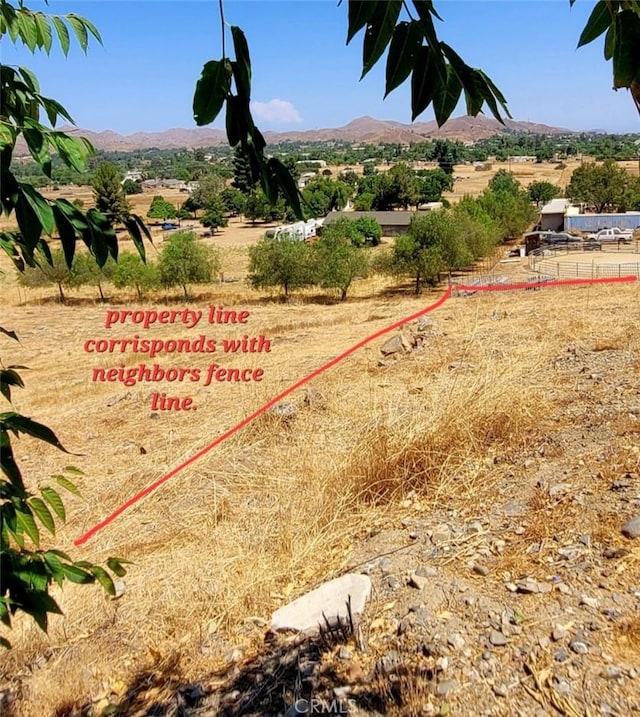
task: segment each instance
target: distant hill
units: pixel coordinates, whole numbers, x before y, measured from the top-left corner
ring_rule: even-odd
[[[343,141],[366,144],[395,143],[407,144],[438,138],[471,142],[507,132],[520,132],[546,134],[568,134],[570,130],[531,122],[506,120],[504,126],[494,119],[481,115],[477,117],[462,116],[450,120],[439,129],[435,121],[408,124],[392,121],[379,120],[366,116],[355,119],[343,127],[283,132],[265,131],[264,136],[268,143],[273,144],[289,141],[305,142]],[[196,148],[226,144],[226,135],[222,130],[206,128],[183,129],[175,128],[160,132],[139,132],[125,136],[112,131],[94,132],[90,130],[63,128],[70,133],[83,136],[90,140],[97,149],[108,151],[128,151],[153,148]],[[19,153],[26,153],[26,146],[22,144],[18,146]]]

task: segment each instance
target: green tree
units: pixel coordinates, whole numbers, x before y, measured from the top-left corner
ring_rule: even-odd
[[[97,287],[101,300],[105,301],[105,296],[103,290],[103,285],[107,282],[111,281],[116,265],[113,259],[109,258],[102,267],[98,266],[93,257],[86,252],[76,252],[71,268],[70,287],[77,288],[86,285]]]
[[[432,170],[420,170],[418,173],[418,188],[419,196],[418,200],[420,204],[441,201],[443,191],[453,191],[454,181],[452,174],[446,172],[440,168]]]
[[[236,146],[233,155],[232,160],[233,174],[234,178],[231,186],[245,195],[248,195],[255,190],[258,183],[252,176],[251,167],[247,154],[241,146]]]
[[[535,181],[530,184],[527,190],[529,198],[533,202],[535,202],[538,207],[542,204],[546,204],[560,194],[560,189],[555,185],[547,181]]]
[[[249,248],[249,283],[256,289],[263,288],[282,287],[286,299],[292,290],[312,286],[315,282],[313,259],[310,244],[285,237],[277,240],[263,240]]]
[[[171,203],[166,200],[160,195],[153,196],[153,198],[149,209],[147,213],[147,217],[153,219],[158,219],[164,221],[168,219],[175,218],[177,215],[176,207]]]
[[[269,207],[269,203],[264,193],[260,190],[254,190],[247,196],[244,215],[253,225],[259,219],[264,219]]]
[[[118,168],[113,163],[103,162],[98,165],[91,179],[91,184],[97,209],[109,218],[112,223],[122,223],[129,217],[130,209],[125,197]]]
[[[120,255],[114,270],[112,278],[113,284],[118,288],[135,288],[139,299],[143,299],[145,293],[160,287],[160,278],[157,265],[142,261],[139,255],[129,252],[125,252]]]
[[[592,205],[598,214],[607,208],[614,211],[625,205],[631,186],[631,176],[612,160],[606,160],[601,164],[587,163],[575,169],[566,190],[567,196],[572,200]]]
[[[220,227],[224,227],[228,225],[228,221],[224,214],[225,208],[221,195],[217,195],[211,199],[201,220],[202,225],[206,227],[211,228],[213,233]]]
[[[349,288],[356,277],[366,276],[370,265],[364,250],[355,247],[350,237],[344,237],[334,232],[328,231],[323,233],[322,237],[312,245],[315,281],[324,288],[337,288],[340,292],[340,300],[345,301]]]
[[[239,190],[233,187],[227,187],[221,192],[220,196],[224,211],[234,216],[241,214],[244,212],[246,205],[246,196]]]
[[[166,287],[179,286],[183,288],[185,298],[188,298],[188,285],[210,283],[215,275],[219,273],[221,269],[219,254],[214,248],[206,245],[192,232],[175,232],[163,246],[158,265],[161,284]]]
[[[32,288],[47,286],[52,284],[56,286],[58,290],[60,303],[66,303],[66,297],[63,289],[73,285],[71,268],[67,264],[64,255],[61,251],[56,251],[51,254],[51,262],[45,260],[39,264],[32,267],[27,267],[23,270],[18,272],[17,280],[20,286]]]
[[[134,181],[130,179],[126,179],[122,184],[122,188],[125,195],[139,194],[143,192],[142,187],[140,182]]]
[[[512,195],[517,196],[521,190],[521,187],[519,183],[515,178],[512,172],[509,172],[501,168],[491,179],[488,185],[488,189],[493,192],[504,192]]]
[[[356,246],[361,246],[366,245],[377,246],[380,242],[382,235],[382,229],[380,224],[374,217],[368,216],[364,216],[354,220],[354,225],[357,237],[355,241],[352,238],[352,243]]]

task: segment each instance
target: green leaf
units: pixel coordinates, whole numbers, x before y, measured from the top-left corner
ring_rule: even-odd
[[[44,502],[40,498],[32,497],[28,502],[28,504],[32,510],[42,523],[49,531],[51,533],[55,535],[55,523],[52,515]]]
[[[14,128],[10,125],[0,120],[0,148],[8,147],[12,147],[15,145],[16,137],[16,132]]]
[[[20,30],[20,35],[23,40],[31,52],[34,52],[38,44],[38,31],[34,14],[27,10],[21,9],[18,14],[17,22]]]
[[[348,31],[346,43],[348,45],[355,35],[364,27],[368,24],[379,3],[375,0],[349,0],[348,5]]]
[[[60,45],[64,55],[67,56],[68,54],[70,43],[68,30],[63,20],[57,16],[52,16],[51,19],[56,30]]]
[[[61,159],[65,164],[79,172],[83,172],[86,170],[87,154],[82,142],[80,140],[60,132],[51,132],[49,136],[51,141],[57,149]]]
[[[101,36],[99,32],[93,23],[86,18],[82,17],[83,18],[79,18],[84,25],[99,43],[103,44]]]
[[[47,54],[49,54],[52,46],[52,31],[46,16],[42,13],[39,12],[35,14],[35,21],[38,33],[39,46],[43,48]]]
[[[614,18],[609,8],[608,3],[603,0],[599,0],[593,9],[579,39],[577,47],[583,46],[591,42],[605,32],[613,22]]]
[[[29,150],[33,158],[47,176],[51,179],[51,157],[45,135],[40,130],[32,128],[24,128],[23,135]]]
[[[18,336],[14,331],[10,331],[1,326],[0,327],[0,332],[13,339],[20,343]]]
[[[413,0],[413,4],[419,16],[422,33],[431,47],[435,51],[438,44],[438,40],[433,21],[432,15],[441,20],[440,16],[436,13],[432,2],[425,0]]]
[[[134,243],[142,260],[146,261],[146,254],[142,236],[142,231],[151,242],[151,234],[141,218],[137,215],[133,214],[124,219],[124,224],[128,231],[130,236]]]
[[[0,393],[9,401],[11,401],[11,391],[10,386],[24,387],[24,383],[18,373],[11,367],[7,369],[0,369]]]
[[[57,199],[53,206],[53,211],[55,223],[59,234],[67,266],[71,267],[75,253],[77,236],[73,225],[64,212],[59,208]]]
[[[60,587],[62,587],[65,575],[63,565],[57,555],[52,551],[47,551],[43,554],[43,558],[50,571],[52,577]]]
[[[80,584],[85,584],[94,582],[94,576],[75,565],[69,565],[63,564],[63,571],[66,578],[75,583]]]
[[[24,433],[46,442],[54,446],[65,453],[70,453],[62,445],[53,431],[48,427],[31,419],[16,413],[13,412],[9,413],[0,414],[0,420],[6,429],[12,431],[17,435]]]
[[[63,469],[68,473],[74,475],[82,476],[86,475],[85,472],[73,466],[67,466]]]
[[[605,37],[604,50],[604,56],[607,61],[612,59],[616,42],[616,31],[615,24],[612,24],[609,28]]]
[[[111,596],[115,596],[116,592],[114,584],[112,579],[109,575],[104,569],[97,565],[93,565],[90,569],[90,571],[108,594]]]
[[[626,10],[617,14],[615,21],[616,35],[613,50],[613,63],[614,89],[629,88],[633,82],[640,80],[640,18],[633,10]]]
[[[233,74],[238,94],[242,98],[248,102],[250,98],[251,88],[251,65],[248,45],[244,34],[239,27],[232,26],[231,31],[233,40],[235,55],[235,61],[232,65]]]
[[[109,557],[107,560],[107,565],[112,572],[118,576],[122,577],[126,575],[126,569],[122,567],[122,563],[128,564],[132,564],[131,561],[124,560],[119,558]]]
[[[295,181],[289,171],[281,161],[273,157],[268,160],[267,166],[269,173],[273,176],[283,193],[289,204],[298,218],[303,219],[304,217],[300,202],[301,196]]]
[[[204,65],[201,76],[197,81],[193,101],[193,112],[196,123],[200,126],[213,122],[218,115],[226,98],[229,94],[232,72],[231,64],[227,59],[218,61],[209,61]]]
[[[416,56],[415,65],[412,75],[411,84],[411,92],[412,122],[427,108],[432,101],[438,88],[441,83],[441,79],[435,69],[435,63],[433,58],[434,52],[429,46],[424,46],[419,48]]]
[[[25,199],[29,204],[37,217],[45,233],[51,237],[55,225],[54,220],[52,207],[46,199],[30,185],[25,183],[19,183],[19,189]]]
[[[47,502],[53,509],[56,514],[62,521],[66,521],[66,513],[63,501],[58,493],[53,488],[46,487],[41,490],[42,495]]]
[[[385,50],[391,39],[402,5],[402,0],[389,0],[385,2],[379,2],[367,26],[363,43],[363,68],[361,80],[377,62]]]
[[[36,77],[32,71],[27,68],[23,67],[18,67],[18,71],[25,83],[33,93],[38,93],[40,89],[38,81]]]
[[[23,484],[20,470],[15,460],[8,432],[0,422],[0,452],[2,459],[0,462],[0,467],[2,471],[13,485],[19,489],[24,490],[24,484]]]
[[[108,218],[96,209],[92,208],[87,211],[86,217],[89,223],[91,234],[91,244],[90,249],[100,267],[103,267],[109,257],[112,256],[114,260],[117,260],[118,252],[118,245],[115,231]]]
[[[436,120],[439,128],[448,120],[455,108],[460,98],[462,91],[462,85],[457,76],[450,65],[447,65],[447,77],[445,83],[438,85],[435,90],[433,100],[433,107]]]
[[[15,209],[16,220],[26,247],[32,251],[38,243],[42,233],[42,224],[33,208],[25,196],[24,192],[19,191]]]
[[[45,109],[49,120],[52,126],[55,126],[59,115],[60,116],[72,124],[75,124],[74,120],[64,107],[58,102],[52,99],[43,97],[39,95],[40,102]],[[94,154],[94,149],[86,139],[82,137],[71,138],[85,146],[88,154]],[[50,137],[50,141],[54,143],[54,139]]]
[[[88,44],[88,38],[87,29],[81,18],[73,14],[67,14],[66,18],[74,33],[83,51],[86,53]]]
[[[37,548],[39,546],[40,538],[39,532],[31,511],[25,510],[21,510],[16,507],[15,512],[18,530],[27,534]]]
[[[386,67],[386,76],[385,97],[406,80],[414,66],[417,54],[422,43],[422,38],[417,21],[401,22],[395,27],[389,48]]]
[[[72,562],[70,556],[66,553],[60,550],[56,549],[52,549],[47,552],[52,553],[61,558],[69,562]]]
[[[70,480],[65,477],[61,475],[54,476],[57,483],[64,488],[70,492],[80,497],[81,494],[77,487]]]

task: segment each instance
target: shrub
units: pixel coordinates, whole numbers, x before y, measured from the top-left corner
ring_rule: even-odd
[[[309,286],[315,283],[313,259],[310,245],[303,242],[285,237],[277,240],[263,240],[249,249],[249,282],[255,288],[261,288],[282,287],[285,297],[289,296],[290,290]]]

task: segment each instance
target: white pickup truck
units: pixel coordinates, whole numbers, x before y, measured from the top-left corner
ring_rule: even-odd
[[[610,242],[630,243],[633,235],[633,231],[619,228],[611,228],[609,229],[603,229],[594,234],[592,234],[587,237],[587,241]]]

